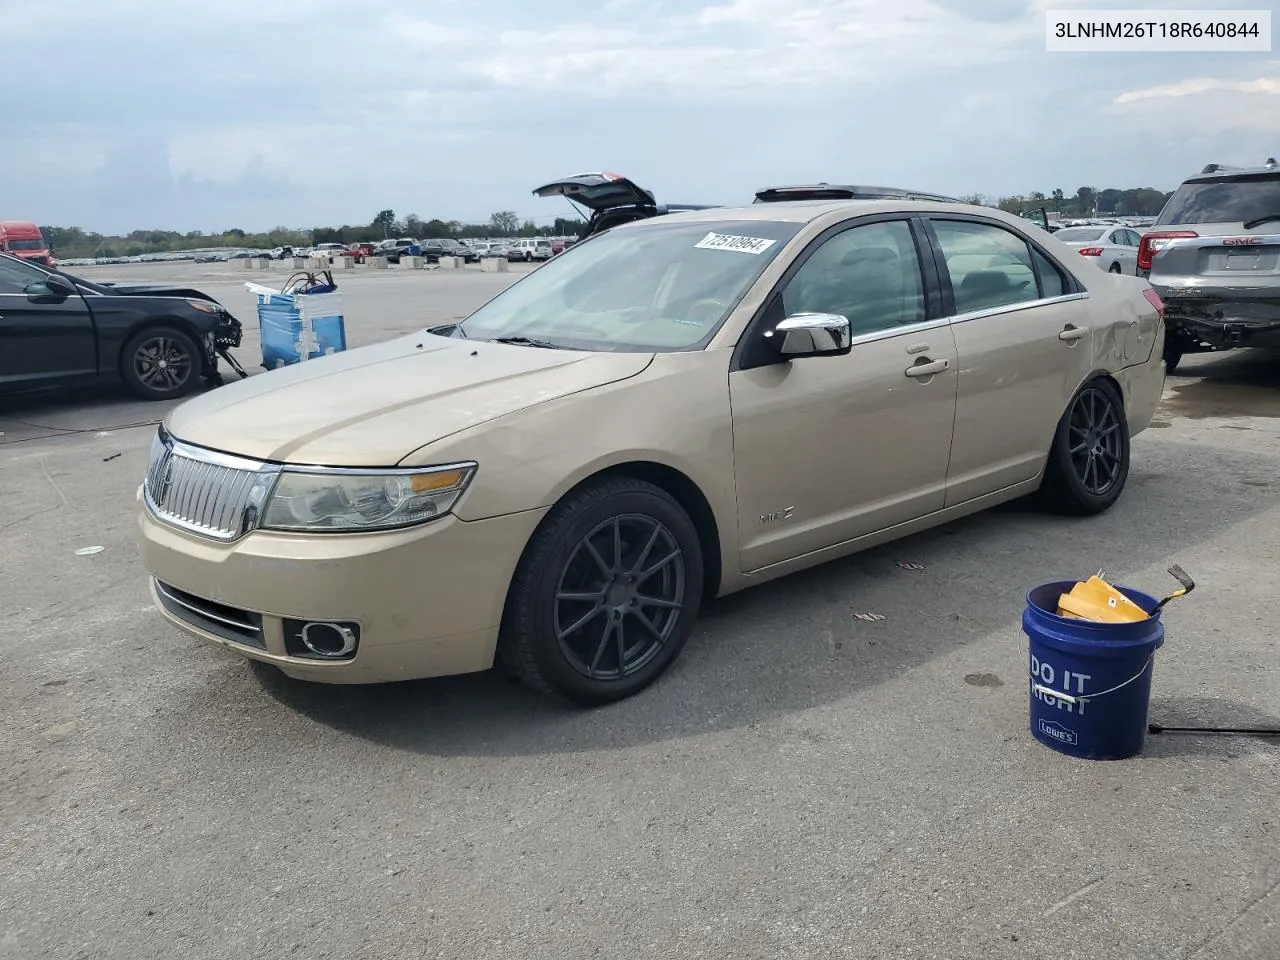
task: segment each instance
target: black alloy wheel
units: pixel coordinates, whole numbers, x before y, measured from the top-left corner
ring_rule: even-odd
[[[698,613],[703,586],[703,556],[695,526],[677,501],[661,488],[631,477],[608,477],[591,482],[570,493],[549,513],[530,540],[511,583],[498,650],[504,663],[527,684],[545,693],[581,705],[598,705],[626,698],[654,682],[679,655]]]
[[[577,543],[561,575],[556,594],[555,625],[556,639],[568,663],[589,679],[608,680],[625,678],[647,665],[669,640],[683,606],[686,585],[685,560],[673,534],[659,520],[644,514],[617,515],[598,525]]]
[[[154,327],[135,334],[124,346],[121,356],[121,374],[127,385],[137,394],[145,399],[156,400],[174,399],[190,392],[203,376],[203,358],[193,338],[181,330],[169,327]]]
[[[1074,397],[1060,420],[1051,448],[1038,498],[1043,506],[1055,512],[1073,515],[1097,514],[1106,510],[1118,499],[1127,481],[1130,456],[1130,440],[1126,415],[1119,390],[1110,380],[1100,378],[1089,382]]]
[[[1084,488],[1094,496],[1104,496],[1120,477],[1122,464],[1121,423],[1109,397],[1098,386],[1089,386],[1077,396],[1070,409],[1068,424],[1071,461],[1077,477]]]

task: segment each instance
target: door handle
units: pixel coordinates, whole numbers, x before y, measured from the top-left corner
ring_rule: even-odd
[[[904,371],[906,376],[916,378],[929,377],[945,371],[949,368],[949,360],[944,359],[935,361],[928,361],[910,366]]]
[[[1088,328],[1078,327],[1068,324],[1058,335],[1058,339],[1065,342],[1072,342],[1077,341],[1086,336],[1089,332]]]

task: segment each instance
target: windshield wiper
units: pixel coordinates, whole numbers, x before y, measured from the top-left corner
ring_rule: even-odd
[[[1280,212],[1263,216],[1244,223],[1243,224],[1244,229],[1253,229],[1265,223],[1273,221],[1280,221]]]
[[[560,345],[549,341],[521,336],[504,336],[504,337],[491,338],[491,342],[515,345],[529,346],[552,349],[566,349]]]

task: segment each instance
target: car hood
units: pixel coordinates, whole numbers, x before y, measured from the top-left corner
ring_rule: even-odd
[[[653,361],[650,353],[591,353],[447,338],[424,333],[303,362],[220,387],[178,406],[166,419],[165,428],[179,439],[216,450],[267,461],[350,467],[392,466],[423,445],[527,407],[638,375]]]
[[[156,284],[132,284],[102,283],[98,286],[107,287],[118,295],[134,297],[146,297],[196,299],[217,303],[214,298],[200,291],[190,288]]]

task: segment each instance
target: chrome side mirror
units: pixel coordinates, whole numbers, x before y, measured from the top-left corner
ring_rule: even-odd
[[[787,360],[813,356],[834,356],[848,354],[851,350],[851,322],[843,315],[824,313],[799,313],[788,317],[782,321],[771,331],[765,333],[765,337],[774,344],[780,356]]]

